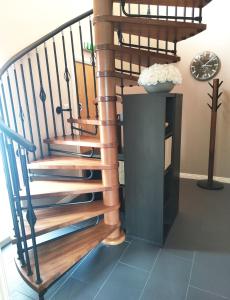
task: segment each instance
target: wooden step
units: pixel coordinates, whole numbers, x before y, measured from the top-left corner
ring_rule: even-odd
[[[33,170],[87,170],[99,170],[112,169],[116,167],[118,165],[106,165],[101,162],[101,160],[92,158],[77,157],[57,156],[51,156],[28,164],[28,169]]]
[[[105,206],[102,201],[94,201],[94,202],[83,204],[79,204],[69,205],[39,209],[35,209],[35,213],[37,218],[37,221],[35,227],[36,236],[42,235],[51,231],[65,227],[87,220],[94,217],[99,216],[111,211],[119,209],[119,205],[113,206]],[[27,239],[31,237],[30,227],[25,216],[25,227]]]
[[[41,292],[48,288],[51,284],[59,278],[67,271],[73,266],[91,250],[94,248],[114,231],[119,227],[117,226],[105,225],[103,221],[95,226],[80,232],[76,232],[69,235],[56,240],[51,241],[42,245],[38,246],[38,253],[41,277],[43,281],[41,284],[36,284],[34,261],[32,249],[29,253],[33,272],[33,276],[28,276],[25,268],[21,268],[20,263],[16,258],[15,261],[18,270],[25,281],[37,292]]]
[[[143,18],[130,17],[114,16],[99,16],[94,18],[94,23],[103,21],[108,22],[113,22],[115,30],[121,30],[122,33],[137,35],[171,42],[177,42],[193,36],[201,32],[206,29],[206,25],[203,24],[184,22],[169,21],[163,20],[158,20]]]
[[[71,118],[67,119],[68,122],[72,124],[87,125],[103,126],[110,125],[116,125],[117,122],[115,120],[115,122],[111,120],[104,121],[95,119],[80,119],[74,118]]]
[[[158,5],[169,6],[188,7],[196,7],[198,8],[203,7],[208,4],[212,0],[127,0],[124,2],[128,3],[139,4]],[[112,0],[115,2],[119,2],[120,4],[120,0]]]
[[[73,195],[77,195],[87,193],[99,192],[108,191],[112,189],[108,187],[104,187],[101,181],[100,180],[72,181],[65,181],[57,180],[55,181],[34,181],[30,183],[30,192],[33,199],[38,199],[48,197],[62,196]],[[26,198],[25,191],[26,190],[22,190],[20,193],[21,197],[22,200]]]
[[[138,77],[136,76],[131,75],[123,73],[117,72],[115,72],[116,80],[116,85],[119,86],[134,86],[138,85]]]
[[[177,56],[164,54],[152,52],[126,47],[113,46],[113,47],[115,51],[115,58],[118,59],[128,62],[132,62],[132,64],[140,65],[144,67],[148,67],[151,65],[156,63],[161,64],[174,63],[179,61],[181,59]]]
[[[155,63],[161,64],[174,63],[179,61],[180,59],[181,58],[176,55],[170,55],[158,53],[152,51],[148,51],[126,47],[121,47],[117,45],[102,45],[96,49],[99,50],[113,50],[115,53],[115,58],[121,60],[128,62],[132,62],[132,64],[141,65],[139,66],[148,67]]]
[[[100,139],[97,137],[86,136],[72,135],[74,136],[70,135],[69,136],[53,138],[44,140],[44,143],[52,145],[57,145],[76,146],[86,147],[99,148],[107,148],[117,146],[113,144],[102,144],[100,143]]]

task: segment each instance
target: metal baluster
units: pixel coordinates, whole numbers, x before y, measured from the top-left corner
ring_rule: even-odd
[[[14,106],[14,104],[12,92],[10,79],[8,71],[7,72],[7,79],[8,87],[9,95],[11,106],[11,107],[13,118],[15,131],[18,133],[18,128],[16,118]]]
[[[130,75],[132,75],[132,63],[131,54],[130,57],[129,67],[130,71]],[[131,39],[131,34],[129,34],[129,42],[130,46],[129,46],[131,49],[132,37]],[[128,4],[128,11],[130,14],[131,10],[131,6],[129,2]]]
[[[24,68],[22,64],[20,64],[21,72],[22,79],[23,85],[24,94],[26,107],[27,112],[28,126],[29,124],[30,139],[31,141],[34,145],[34,140],[32,126],[30,113],[29,102],[28,97],[26,84],[24,72]],[[36,155],[34,152],[33,155],[34,160],[36,160]]]
[[[74,42],[72,29],[70,26],[70,36],[71,40],[72,56],[74,72],[75,84],[76,89],[77,105],[77,118],[80,119],[81,119],[81,114],[80,103],[78,87],[78,82],[76,66],[76,62],[74,46]]]
[[[13,223],[13,226],[15,234],[16,240],[18,257],[21,263],[21,266],[24,267],[25,265],[25,260],[22,248],[21,238],[18,221],[13,192],[10,173],[8,163],[5,144],[4,140],[3,135],[4,134],[0,133],[0,147],[2,158],[3,166],[5,177],[8,195],[10,206]]]
[[[184,14],[183,12],[184,16],[184,22],[186,22],[186,20],[187,8],[188,7],[184,6]]]
[[[39,149],[40,147],[41,158],[43,158],[44,157],[43,152],[42,141],[40,127],[38,111],[37,104],[37,98],[36,98],[34,82],[33,73],[32,65],[30,57],[29,56],[28,60],[30,76],[32,92],[34,105],[35,116],[37,128],[38,137],[39,141]]]
[[[67,91],[68,99],[69,109],[69,113],[71,120],[72,118],[72,106],[71,102],[70,87],[69,85],[70,81],[70,72],[69,74],[67,59],[66,52],[65,39],[63,31],[62,33],[62,44],[63,48],[64,60],[65,68],[64,77],[66,81]],[[71,133],[73,136],[73,129],[71,125]]]
[[[34,258],[34,262],[36,274],[36,284],[40,284],[42,281],[40,274],[39,263],[37,248],[35,232],[36,217],[33,209],[30,191],[29,181],[26,160],[25,151],[23,150],[21,151],[20,152],[20,156],[22,163],[22,170],[24,183],[26,191],[27,207],[27,219],[30,226],[32,243],[33,249]]]
[[[141,50],[141,46],[140,48],[141,44],[141,36],[139,33],[138,38],[138,42],[139,50]],[[141,56],[139,56],[139,73],[141,73]],[[138,5],[138,13],[140,16],[140,2]]]
[[[5,123],[4,113],[3,112],[2,101],[1,94],[0,97],[0,116]]]
[[[51,104],[51,108],[53,121],[54,133],[55,138],[57,138],[57,131],[56,124],[55,113],[54,104],[52,88],[50,73],[49,60],[47,47],[45,42],[44,44],[45,55],[46,63],[46,67],[48,79],[49,91],[50,98]]]
[[[79,26],[80,42],[81,47],[82,63],[83,72],[84,82],[84,86],[86,102],[86,111],[87,119],[90,119],[89,108],[88,100],[87,83],[85,67],[84,54],[83,49],[82,32],[81,25],[79,21]]]
[[[32,276],[32,271],[30,261],[28,247],[27,242],[25,229],[24,220],[22,212],[20,195],[19,193],[20,187],[18,174],[16,164],[16,160],[12,141],[10,141],[7,145],[9,157],[9,161],[11,172],[12,179],[14,192],[15,200],[17,209],[17,213],[19,217],[20,222],[21,234],[22,232],[23,249],[25,256],[28,276]]]
[[[57,56],[56,45],[54,37],[53,40],[53,49],[55,61],[55,66],[57,82],[58,89],[59,103],[60,107],[63,107],[62,102],[62,96],[61,92],[60,83],[59,70]],[[67,135],[65,133],[65,125],[64,121],[63,112],[61,112],[61,118],[62,128],[63,136]]]
[[[40,92],[39,96],[42,102],[43,108],[44,120],[45,122],[46,138],[49,139],[49,135],[48,122],[46,108],[46,94],[44,90],[43,83],[41,68],[39,54],[37,50],[36,48],[36,50],[37,66],[38,70],[40,86]],[[49,145],[48,148],[49,150]]]
[[[94,86],[94,90],[95,100],[97,96],[96,76],[95,65],[95,54],[93,42],[93,37],[92,24],[91,17],[89,17],[90,31],[90,39],[92,47],[92,60],[93,72]],[[96,104],[96,119],[98,119],[98,104]]]
[[[148,5],[147,14],[147,15],[151,15],[151,9],[150,5]],[[148,53],[150,50],[150,38],[148,35]],[[148,54],[148,66],[150,66],[150,57]]]
[[[157,48],[156,46],[157,50],[157,54],[159,51],[159,32],[158,30],[157,37]],[[157,17],[158,15],[157,19],[159,19],[159,5],[157,5]]]
[[[2,98],[4,106],[4,109],[3,116],[5,111],[5,114],[8,127],[10,127],[10,122],[8,110],[7,106],[5,93],[4,86],[2,80],[2,78],[0,78],[1,82]]]
[[[193,0],[192,13],[192,23],[194,23],[195,11],[195,0]]]
[[[19,116],[21,123],[23,134],[24,138],[26,138],[26,135],[24,121],[24,115],[22,107],[20,94],[19,89],[17,74],[16,68],[14,66],[14,76],[16,85],[17,97],[19,109]]]
[[[175,21],[177,21],[178,8],[179,7],[175,6]]]
[[[167,34],[167,38],[165,42],[165,51],[166,49],[165,53],[167,54],[168,46],[168,31]],[[168,20],[168,14],[169,8],[170,7],[166,6],[166,20]]]
[[[203,22],[202,21],[202,7],[199,7],[199,23]]]

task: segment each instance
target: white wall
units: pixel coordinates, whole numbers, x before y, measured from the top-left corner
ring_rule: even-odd
[[[49,0],[51,1],[43,0],[6,0],[8,1],[0,0],[0,67],[9,58],[20,50],[62,24],[92,8],[92,0],[86,0],[82,1],[76,0],[70,0],[66,1],[60,0]]]
[[[214,52],[219,56],[222,65],[221,70],[217,77],[224,81],[221,88],[223,95],[220,100],[223,104],[218,113],[217,135],[216,148],[216,161],[215,176],[230,177],[230,160],[229,158],[230,148],[230,60],[229,56],[230,50],[230,41],[229,30],[230,22],[229,15],[230,3],[226,0],[214,0],[203,9],[203,23],[207,23],[207,30],[196,36],[178,44],[178,55],[181,56],[181,61],[178,65],[183,75],[183,85],[174,90],[184,93],[183,114],[182,139],[182,172],[190,173],[203,174],[207,173],[210,119],[210,110],[206,104],[210,99],[207,95],[211,90],[207,82],[199,82],[193,79],[190,74],[189,67],[191,60],[196,54],[205,50],[209,50]]]

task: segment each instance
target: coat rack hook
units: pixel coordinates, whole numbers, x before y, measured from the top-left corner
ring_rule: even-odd
[[[223,83],[223,81],[222,80],[219,84],[219,88]]]
[[[213,97],[209,92],[208,95],[212,100],[213,98]]]
[[[222,91],[218,96],[218,100],[220,98],[223,93]]]
[[[222,104],[221,102],[220,104],[218,104],[217,109],[217,111]]]
[[[211,105],[208,103],[207,104],[211,110],[213,109]]]
[[[213,87],[213,86],[209,81],[208,84],[209,84],[212,89]]]

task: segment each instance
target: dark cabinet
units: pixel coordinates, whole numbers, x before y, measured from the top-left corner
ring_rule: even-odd
[[[170,94],[160,93],[153,95],[144,94],[128,95],[124,96],[124,150],[125,172],[125,202],[126,230],[128,234],[147,240],[160,245],[164,243],[166,236],[174,221],[178,211],[179,191],[180,157],[181,129],[182,95],[178,94]]]

